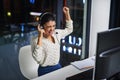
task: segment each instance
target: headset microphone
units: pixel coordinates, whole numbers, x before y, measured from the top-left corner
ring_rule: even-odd
[[[58,32],[55,33],[58,34]]]
[[[58,37],[57,33],[58,35],[58,32],[55,32],[57,40],[60,46],[60,42],[58,38]]]

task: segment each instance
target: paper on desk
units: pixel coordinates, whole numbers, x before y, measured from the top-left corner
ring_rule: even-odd
[[[95,56],[92,57],[79,61],[72,62],[71,65],[75,66],[76,68],[81,70],[82,69],[86,69],[93,68],[95,64]]]

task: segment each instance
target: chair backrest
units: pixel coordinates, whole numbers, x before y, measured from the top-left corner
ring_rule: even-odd
[[[33,59],[31,51],[31,46],[30,45],[26,45],[28,46],[21,47],[19,53],[19,64],[21,72],[25,78],[26,77],[28,79],[32,79],[38,77],[38,72],[37,72],[39,64],[37,64],[37,62]]]

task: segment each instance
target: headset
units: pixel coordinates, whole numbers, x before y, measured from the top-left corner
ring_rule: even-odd
[[[41,13],[39,23],[41,28],[43,29],[44,28],[42,24],[41,26],[41,20],[45,17],[43,16],[49,15],[53,17],[53,20],[55,20],[55,15],[49,12],[46,12],[42,14]],[[58,35],[58,32],[55,32],[55,35],[60,46],[60,42],[58,38],[58,37],[57,33]]]
[[[59,45],[60,45],[60,42],[58,38],[58,32],[55,32],[56,37]]]
[[[43,25],[45,21],[45,17],[46,17],[50,16],[51,18],[51,20],[55,20],[55,15],[50,12],[44,12],[46,13],[42,13],[40,16],[39,23],[41,26],[41,28],[44,28]],[[47,19],[46,18],[46,20],[47,20]]]
[[[40,17],[39,22],[41,30],[42,28],[43,30],[43,26],[41,25],[41,21],[44,16],[45,15],[49,13],[47,12],[43,13],[40,15]]]

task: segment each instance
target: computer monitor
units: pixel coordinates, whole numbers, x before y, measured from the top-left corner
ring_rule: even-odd
[[[110,29],[106,31],[100,32],[97,34],[97,43],[96,54],[96,58],[94,71],[93,76],[94,80],[103,80],[105,79],[110,80],[111,77],[113,77],[120,72],[120,61],[119,63],[120,59],[120,35],[119,37],[120,33],[120,28],[118,27],[119,28]]]

